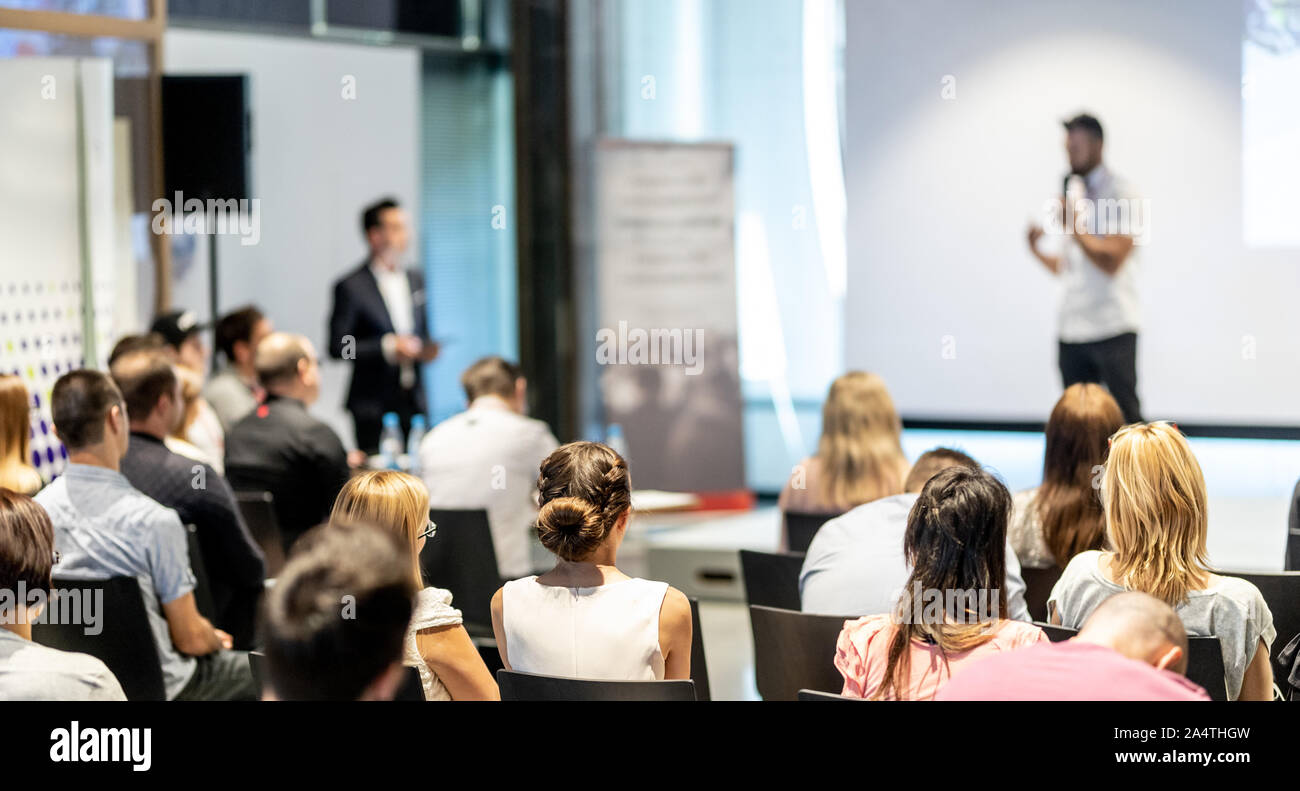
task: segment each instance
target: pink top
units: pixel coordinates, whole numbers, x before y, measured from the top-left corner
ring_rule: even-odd
[[[1072,639],[1064,642],[1035,647],[983,660],[939,691],[938,700],[1064,701],[1205,701],[1211,699],[1200,687],[1181,676],[1129,658],[1107,647]]]
[[[946,665],[937,647],[913,640],[910,658],[910,682],[906,696],[907,700],[930,699],[954,675],[984,657],[1038,643],[1049,642],[1041,628],[1029,623],[1004,619],[1000,621],[991,639],[965,652],[948,655]],[[869,699],[882,684],[888,659],[889,645],[896,631],[891,614],[865,616],[855,621],[847,621],[837,641],[835,665],[845,679],[842,695]],[[891,692],[889,699],[897,699],[896,693]]]

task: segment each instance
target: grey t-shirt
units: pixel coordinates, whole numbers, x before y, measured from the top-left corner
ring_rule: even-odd
[[[872,501],[826,522],[816,533],[807,553],[800,575],[801,610],[813,613],[849,616],[872,615],[893,612],[911,571],[904,556],[903,543],[909,512],[918,498],[917,493],[906,493]],[[1026,589],[1015,552],[1008,542],[1006,554],[1006,592],[1009,611],[1001,616],[1022,621],[1031,621],[1024,594]]]
[[[1217,636],[1220,640],[1226,674],[1227,692],[1232,701],[1238,698],[1245,671],[1255,656],[1261,638],[1269,650],[1276,636],[1271,611],[1257,588],[1252,583],[1239,578],[1222,576],[1209,589],[1189,591],[1188,599],[1174,608],[1182,621],[1189,636]],[[1098,566],[1102,553],[1096,549],[1077,554],[1066,567],[1049,597],[1049,607],[1054,603],[1063,626],[1078,629],[1095,608],[1108,598],[1127,589],[1105,577]]]
[[[83,701],[106,700],[123,701],[127,699],[118,681],[101,660],[85,654],[61,651],[29,641],[4,629],[0,629],[0,700],[13,701]]]

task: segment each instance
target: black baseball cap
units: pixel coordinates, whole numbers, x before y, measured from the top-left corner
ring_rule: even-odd
[[[154,320],[150,331],[161,335],[168,345],[178,348],[191,336],[207,328],[207,325],[200,323],[196,314],[192,311],[174,311],[159,316]]]
[[[1104,136],[1102,126],[1097,118],[1087,113],[1082,113],[1062,122],[1067,131],[1071,131],[1080,130],[1089,132],[1099,140],[1104,140]]]

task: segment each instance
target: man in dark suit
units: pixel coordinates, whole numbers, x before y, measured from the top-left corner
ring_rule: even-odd
[[[265,401],[232,427],[226,438],[226,475],[231,484],[237,491],[268,491],[273,495],[275,511],[286,549],[305,531],[327,520],[337,495],[350,476],[348,456],[341,442],[329,425],[311,416],[307,410],[319,395],[319,371],[314,349],[306,337],[276,332],[260,341],[253,359],[257,375],[267,394]]]
[[[355,362],[345,407],[353,416],[357,446],[368,454],[377,453],[384,414],[392,411],[400,416],[404,436],[409,429],[412,415],[426,412],[427,404],[420,377],[420,365],[436,358],[439,346],[429,336],[423,278],[419,270],[403,270],[403,261],[410,240],[407,215],[394,199],[384,199],[366,208],[361,218],[370,253],[366,261],[335,284],[333,308],[329,324],[329,353],[332,358]]]

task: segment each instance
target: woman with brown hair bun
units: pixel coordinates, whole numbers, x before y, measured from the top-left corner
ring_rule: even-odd
[[[1103,548],[1106,540],[1104,513],[1099,495],[1100,475],[1107,456],[1109,438],[1123,426],[1123,415],[1116,400],[1100,385],[1080,382],[1067,388],[1053,409],[1045,430],[1046,443],[1042,485],[1019,492],[1013,497],[1013,515],[1008,530],[1008,538],[1022,566],[1033,568],[1065,567],[1073,556],[1085,551]]]
[[[607,680],[689,679],[692,626],[689,602],[682,593],[664,583],[629,577],[616,568],[616,554],[625,535],[631,508],[631,486],[626,462],[610,448],[599,443],[577,442],[560,447],[542,462],[538,482],[540,510],[535,524],[540,542],[558,558],[555,567],[546,573],[509,582],[495,593],[490,607],[500,656],[507,669],[557,676]]]

